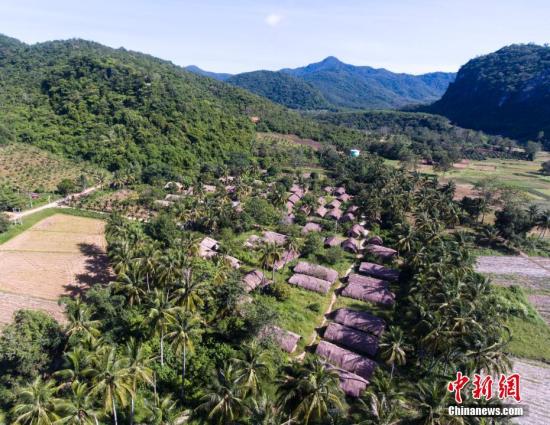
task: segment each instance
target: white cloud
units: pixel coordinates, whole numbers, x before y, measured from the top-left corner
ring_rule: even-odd
[[[265,18],[265,22],[270,26],[273,27],[275,27],[282,21],[283,17],[282,15],[274,13],[270,14]]]

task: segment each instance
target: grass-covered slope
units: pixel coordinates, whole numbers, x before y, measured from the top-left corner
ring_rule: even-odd
[[[232,76],[226,80],[229,83],[240,87],[267,98],[274,102],[278,103],[290,108],[307,110],[316,109],[327,109],[331,107],[319,90],[303,80],[282,72],[264,71],[253,71]]]
[[[550,47],[533,45],[511,45],[490,54],[470,60],[459,71],[455,82],[451,84],[442,99],[431,106],[429,110],[446,116],[462,126],[521,139],[539,139],[548,143],[550,136]]]

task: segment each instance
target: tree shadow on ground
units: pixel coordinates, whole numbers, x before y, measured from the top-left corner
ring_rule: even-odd
[[[104,285],[110,282],[113,278],[109,265],[108,256],[96,244],[83,243],[78,244],[80,252],[85,256],[85,272],[76,275],[75,277],[74,284],[65,285],[65,288],[71,296],[76,296],[81,294],[87,289],[95,285]]]

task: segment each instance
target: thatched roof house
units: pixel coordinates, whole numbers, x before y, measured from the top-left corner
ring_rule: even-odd
[[[332,322],[330,323],[325,331],[323,338],[338,345],[349,349],[355,352],[367,355],[371,357],[375,356],[379,346],[377,337],[371,334],[363,332],[347,326]]]
[[[342,212],[339,208],[335,208],[331,210],[330,211],[326,216],[328,218],[336,220],[340,220],[340,219],[342,216]]]
[[[294,193],[299,192],[304,190],[297,184],[295,183],[291,186],[290,191],[290,192]]]
[[[334,190],[334,194],[337,196],[340,196],[346,193],[346,191],[345,187],[341,186],[342,187],[338,187]]]
[[[294,224],[295,215],[291,213],[289,213],[282,216],[281,223],[284,224],[289,225]]]
[[[316,354],[324,358],[334,365],[347,371],[357,374],[367,380],[370,378],[376,366],[376,362],[366,357],[343,348],[324,340],[317,345]]]
[[[358,241],[352,238],[348,238],[343,241],[341,245],[344,250],[348,252],[353,253],[355,254],[359,252],[361,245]]]
[[[325,205],[326,201],[325,197],[322,196],[317,199],[318,206],[319,205]]]
[[[202,187],[204,191],[204,192],[209,193],[215,193],[217,190],[216,186],[213,185],[203,184]]]
[[[335,236],[330,236],[324,239],[324,246],[327,247],[329,247],[340,246],[341,244],[345,239],[345,238],[338,236],[333,235]]]
[[[367,285],[381,287],[389,289],[389,282],[381,279],[363,275],[355,273],[351,273],[348,275],[347,282],[349,283]]]
[[[287,201],[285,206],[286,206],[287,211],[289,214],[293,211],[294,205],[292,202],[288,201]]]
[[[169,181],[164,185],[164,189],[167,190],[175,190],[179,191],[183,189],[183,184],[179,183],[180,182]]]
[[[385,321],[382,319],[369,313],[362,311],[358,311],[346,308],[340,308],[331,313],[329,316],[334,322],[378,336],[382,334],[385,328]]]
[[[260,269],[256,269],[249,272],[243,276],[242,282],[244,283],[245,289],[248,293],[252,291],[258,287],[266,286],[269,282],[265,277],[264,273]]]
[[[336,188],[329,186],[327,186],[322,189],[328,194],[333,194],[335,189]]]
[[[336,199],[334,199],[329,204],[328,203],[326,207],[330,209],[339,209],[342,203]]]
[[[282,268],[288,263],[294,260],[300,256],[299,252],[294,251],[286,250],[282,253],[281,260],[275,262],[274,267],[275,270],[278,270]]]
[[[275,343],[280,346],[280,348],[289,353],[293,353],[296,349],[299,339],[300,341],[301,336],[295,333],[282,329],[277,326],[271,325],[263,328],[259,333],[260,338],[272,338]]]
[[[293,194],[289,196],[288,201],[289,202],[293,204],[296,204],[301,199],[298,195],[293,193]]]
[[[370,382],[360,376],[346,370],[329,365],[328,367],[333,370],[338,374],[340,386],[344,393],[349,397],[353,397],[355,398],[360,397],[362,392],[366,389]]]
[[[249,248],[253,248],[257,247],[261,242],[262,244],[263,239],[257,235],[252,235],[248,237],[244,244],[245,247]]]
[[[289,283],[299,286],[305,289],[323,294],[327,294],[330,289],[331,283],[327,281],[303,274],[299,274],[297,273],[290,277]]]
[[[396,255],[397,251],[391,248],[385,247],[381,245],[372,244],[368,244],[370,245],[367,245],[366,250],[370,253],[379,257],[383,259],[390,259]]]
[[[229,264],[232,268],[237,269],[239,269],[241,266],[241,261],[236,258],[232,256],[226,255],[225,254],[224,258]]]
[[[294,268],[295,273],[305,274],[311,276],[327,281],[332,284],[338,279],[338,272],[330,268],[315,264],[312,264],[304,261],[300,261]]]
[[[374,263],[366,262],[362,262],[359,268],[359,272],[365,274],[376,277],[382,279],[393,281],[397,281],[399,278],[399,271],[397,270],[388,268]]]
[[[322,226],[317,223],[311,222],[307,222],[303,228],[302,229],[302,233],[305,234],[312,232],[321,232],[322,230]]]
[[[155,200],[154,203],[154,205],[165,208],[169,207],[173,205],[173,203],[172,201],[162,200]]]
[[[342,202],[347,202],[351,200],[352,198],[352,196],[346,193],[339,195],[337,199],[341,201]]]
[[[383,241],[381,237],[379,236],[374,236],[370,238],[369,238],[367,242],[372,245],[383,245]]]
[[[351,213],[345,213],[341,218],[340,220],[342,223],[351,222],[355,221],[355,216]]]
[[[366,282],[362,283],[358,282],[351,282],[342,290],[341,294],[342,296],[368,302],[389,306],[393,304],[396,296],[384,285],[378,284],[374,280],[371,282]]]
[[[365,237],[368,233],[368,229],[367,231],[362,225],[358,224],[354,224],[350,229],[348,232],[348,236],[355,238],[361,238]]]
[[[300,207],[299,211],[305,214],[306,216],[310,214],[311,212],[311,207],[305,204]]]
[[[359,211],[359,207],[355,205],[351,205],[347,208],[346,212],[353,213],[351,214],[355,214]]]
[[[287,239],[286,235],[271,231],[264,231],[263,233],[263,237],[266,242],[270,243],[274,243],[278,245],[284,245]]]
[[[216,252],[219,248],[219,242],[209,237],[206,237],[200,242],[199,247],[199,256],[203,258],[211,258],[216,255]]]
[[[326,215],[328,211],[329,210],[322,206],[320,207],[318,207],[315,212],[316,215],[322,218]]]
[[[178,201],[183,199],[184,197],[184,195],[171,194],[167,194],[164,199],[167,201],[177,202]]]

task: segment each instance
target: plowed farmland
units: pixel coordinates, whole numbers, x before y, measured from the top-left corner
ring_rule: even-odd
[[[93,285],[108,282],[109,276],[105,251],[104,224],[101,220],[57,214],[41,221],[23,233],[0,246],[0,324],[10,321],[15,311],[22,308],[38,309],[48,312],[58,319],[62,319],[62,308],[56,303],[62,295],[75,295]]]

